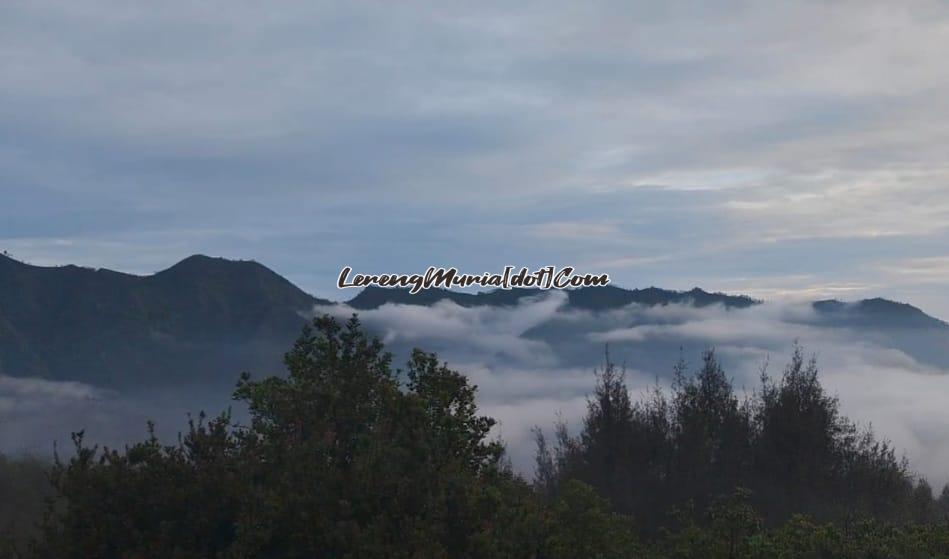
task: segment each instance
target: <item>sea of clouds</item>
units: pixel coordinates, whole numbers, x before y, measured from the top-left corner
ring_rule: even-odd
[[[821,326],[810,304],[768,303],[744,309],[682,305],[647,307],[636,305],[597,313],[569,308],[564,293],[552,292],[506,307],[463,307],[446,300],[429,307],[391,304],[358,312],[361,322],[386,343],[399,366],[415,346],[436,353],[453,368],[465,373],[477,387],[480,410],[499,421],[494,434],[506,441],[513,465],[526,474],[532,470],[533,446],[531,428],[537,425],[549,430],[560,416],[576,430],[595,382],[594,369],[602,366],[607,348],[611,359],[625,367],[627,382],[634,397],[657,385],[668,389],[674,365],[682,357],[694,370],[705,350],[714,348],[739,394],[756,390],[763,367],[771,376],[779,376],[796,343],[817,356],[825,389],[839,397],[844,414],[892,443],[909,458],[912,468],[938,486],[949,481],[949,369],[919,360],[897,346],[888,334],[859,328]],[[84,429],[90,441],[115,446],[143,438],[149,418],[156,422],[158,435],[172,443],[190,414],[203,409],[215,414],[234,405],[218,388],[177,393],[173,388],[127,395],[75,382],[57,382],[39,379],[0,377],[0,451],[49,454],[55,440],[61,450],[69,445],[69,432]],[[314,315],[326,313],[346,319],[356,311],[342,304],[312,309]],[[238,421],[243,411],[235,408]]]
[[[514,465],[523,471],[530,471],[533,452],[531,428],[536,425],[549,429],[560,415],[576,429],[595,381],[594,369],[601,366],[608,348],[611,360],[626,367],[627,384],[635,397],[658,384],[668,389],[674,366],[681,357],[694,368],[706,349],[715,349],[738,393],[750,393],[758,387],[763,368],[772,377],[779,377],[797,342],[818,358],[824,387],[839,397],[844,414],[892,443],[910,458],[912,468],[938,485],[949,481],[949,369],[921,362],[893,345],[887,333],[851,328],[821,326],[811,305],[798,303],[768,303],[745,309],[728,309],[719,305],[701,308],[688,305],[646,306],[635,305],[598,313],[568,308],[564,293],[552,292],[510,307],[463,307],[446,300],[432,306],[385,305],[377,309],[359,312],[360,319],[392,348],[398,360],[413,346],[436,352],[454,368],[466,374],[478,388],[480,409],[498,420],[497,434],[507,443]],[[343,305],[315,309],[344,319],[356,311]]]

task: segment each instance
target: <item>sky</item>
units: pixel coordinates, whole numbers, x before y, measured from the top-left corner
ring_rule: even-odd
[[[777,300],[882,296],[912,303],[948,320],[949,240],[949,72],[949,5],[943,2],[466,2],[115,2],[13,0],[0,5],[0,249],[35,265],[76,264],[150,274],[194,253],[258,260],[315,295],[337,300],[354,295],[335,291],[336,276],[346,264],[363,273],[416,272],[435,264],[477,273],[515,266],[572,265],[585,272],[610,274],[615,284],[629,287],[706,288]]]

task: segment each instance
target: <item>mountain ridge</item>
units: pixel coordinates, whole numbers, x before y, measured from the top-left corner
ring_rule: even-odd
[[[949,328],[949,323],[927,314],[916,306],[905,303],[877,297],[855,301],[846,302],[835,299],[816,301],[812,305],[815,310],[826,318],[825,323],[829,325],[838,325],[847,320],[860,320],[865,325],[871,325],[884,328],[937,328],[944,329]]]
[[[71,265],[50,267],[29,265],[0,255],[0,373],[60,380],[77,378],[116,385],[137,376],[187,379],[194,376],[234,375],[234,367],[241,364],[279,366],[279,359],[268,357],[261,362],[253,356],[257,353],[273,354],[271,347],[284,350],[306,321],[300,313],[326,301],[313,297],[263,265],[252,261],[238,261],[195,255],[155,274],[139,276],[101,268],[95,269]],[[225,358],[230,354],[238,355],[236,359]]]
[[[707,292],[697,287],[687,291],[679,291],[650,287],[643,289],[627,289],[614,286],[573,288],[566,290],[569,306],[586,310],[607,310],[635,303],[651,306],[681,303],[690,303],[698,307],[721,303],[728,308],[746,308],[762,302],[747,296]],[[442,300],[449,300],[464,307],[484,305],[509,306],[516,304],[525,298],[541,295],[547,291],[536,289],[498,289],[473,293],[436,289],[430,289],[412,295],[407,288],[386,288],[369,286],[345,303],[357,310],[369,310],[388,304],[430,305]]]
[[[412,296],[407,290],[369,287],[342,303],[312,296],[266,266],[252,260],[233,260],[194,254],[155,274],[137,275],[105,269],[74,266],[34,266],[0,254],[0,374],[40,377],[55,380],[76,380],[114,387],[132,387],[155,380],[186,383],[196,379],[218,379],[229,384],[240,370],[268,371],[281,368],[281,356],[294,340],[315,306],[345,304],[357,311],[373,310],[387,304],[431,305],[448,299],[462,306],[511,306],[544,292],[536,289],[498,290],[475,293],[431,289]],[[746,309],[762,302],[747,296],[713,293],[697,288],[682,292],[657,288],[631,289],[608,286],[567,290],[567,306],[599,313],[633,304],[648,306],[679,304],[701,307],[718,304],[730,309]],[[876,298],[856,302],[820,301],[812,303],[821,325],[913,330],[947,330],[949,325],[908,304]]]

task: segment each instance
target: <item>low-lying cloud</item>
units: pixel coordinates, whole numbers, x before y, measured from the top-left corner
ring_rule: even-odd
[[[498,433],[508,444],[515,467],[529,472],[533,453],[530,430],[536,424],[548,429],[560,416],[576,427],[595,383],[594,369],[602,364],[607,347],[613,361],[626,366],[627,382],[635,396],[658,384],[668,388],[674,365],[681,357],[695,366],[700,360],[701,352],[714,347],[739,393],[756,390],[763,366],[771,376],[780,376],[796,342],[818,357],[824,386],[839,397],[844,413],[863,427],[872,428],[880,438],[888,439],[909,458],[913,468],[937,485],[949,481],[949,370],[942,364],[925,363],[895,342],[889,333],[870,329],[822,326],[810,304],[768,303],[745,309],[675,305],[647,307],[634,304],[617,310],[596,313],[568,308],[563,293],[551,293],[508,307],[463,307],[446,300],[430,307],[390,304],[358,314],[365,325],[385,340],[400,359],[414,346],[433,351],[477,384],[481,409],[499,420]],[[356,311],[343,305],[314,309],[344,318]]]
[[[404,362],[413,346],[434,352],[477,384],[480,410],[498,420],[496,434],[507,443],[514,466],[526,473],[532,470],[533,444],[530,430],[535,424],[548,429],[561,417],[576,430],[595,382],[594,369],[602,365],[607,347],[612,360],[626,367],[626,378],[634,398],[657,385],[668,388],[674,366],[680,357],[695,367],[705,349],[714,348],[740,394],[755,391],[764,365],[772,376],[780,375],[796,341],[818,356],[824,387],[839,396],[844,414],[865,427],[871,426],[879,437],[891,440],[910,460],[911,466],[937,486],[949,481],[949,366],[914,350],[891,331],[823,326],[809,304],[762,304],[746,309],[676,305],[648,307],[636,305],[597,313],[570,308],[563,292],[551,292],[508,307],[463,307],[446,300],[430,307],[388,304],[377,309],[358,311],[361,321],[393,351],[397,365]],[[69,432],[84,429],[90,442],[115,446],[144,438],[147,420],[155,420],[159,436],[171,443],[185,426],[188,413],[218,413],[234,403],[216,387],[187,394],[140,392],[135,396],[101,389],[83,383],[0,377],[0,451],[49,455],[54,440],[68,448]],[[314,314],[328,313],[346,319],[356,311],[345,304],[314,308]],[[946,343],[941,334],[931,343]]]
[[[0,375],[0,452],[10,454],[28,454],[43,458],[51,458],[54,450],[65,457],[72,452],[71,433],[83,431],[86,443],[118,448],[143,439],[147,436],[148,421],[154,422],[156,434],[164,441],[171,443],[186,426],[188,415],[205,409],[212,413],[220,413],[227,405],[227,395],[208,391],[186,394],[156,393],[152,397],[130,396],[78,382],[14,377]]]

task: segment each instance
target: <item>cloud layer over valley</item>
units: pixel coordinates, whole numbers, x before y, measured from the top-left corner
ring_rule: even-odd
[[[694,367],[706,349],[714,348],[739,393],[749,393],[757,388],[762,367],[772,376],[780,375],[796,341],[818,356],[825,388],[839,396],[844,413],[863,426],[870,426],[909,457],[914,468],[937,485],[949,481],[949,364],[944,354],[926,348],[949,347],[949,328],[889,328],[833,323],[806,303],[764,303],[745,308],[675,304],[648,306],[634,304],[608,311],[593,312],[568,305],[566,293],[557,291],[524,298],[515,306],[462,306],[445,299],[430,306],[390,304],[358,312],[362,322],[395,353],[395,366],[403,364],[413,346],[434,352],[478,385],[481,411],[500,420],[496,433],[507,442],[516,468],[530,472],[533,449],[530,430],[535,424],[549,429],[560,415],[576,428],[594,384],[594,368],[602,365],[606,347],[614,361],[626,367],[628,384],[635,396],[657,385],[668,389],[674,365],[681,357]],[[192,385],[186,395],[167,387],[121,393],[76,382],[59,382],[30,378],[0,377],[0,451],[48,454],[55,439],[62,450],[73,430],[85,429],[89,441],[114,445],[143,438],[147,419],[155,420],[159,435],[170,442],[186,425],[187,414],[204,410],[215,414],[233,405],[221,382]],[[344,320],[357,311],[344,304],[314,307],[313,314],[329,313]],[[257,376],[278,371],[251,371]],[[242,409],[234,408],[236,418],[242,418]]]
[[[612,359],[626,366],[628,383],[634,396],[658,384],[668,388],[673,369],[680,356],[693,366],[700,362],[702,350],[714,348],[739,392],[756,390],[763,365],[770,375],[779,377],[796,341],[818,357],[825,388],[839,396],[844,413],[864,427],[871,426],[881,437],[891,439],[911,460],[911,465],[935,483],[949,482],[949,383],[949,364],[915,356],[914,346],[903,344],[900,331],[822,325],[822,320],[810,304],[763,304],[744,309],[727,309],[719,305],[699,308],[689,305],[646,306],[632,305],[616,310],[596,313],[564,307],[566,295],[557,291],[507,307],[462,307],[446,299],[430,307],[388,304],[374,310],[359,311],[360,319],[387,342],[401,362],[412,346],[436,352],[453,367],[467,374],[478,387],[481,409],[500,420],[499,432],[512,449],[513,461],[521,469],[529,469],[532,449],[529,430],[534,424],[549,428],[560,413],[576,426],[594,382],[593,368],[601,365],[607,345]],[[315,311],[345,318],[355,311],[344,306],[318,307]],[[949,342],[949,334],[941,332],[941,343]]]

